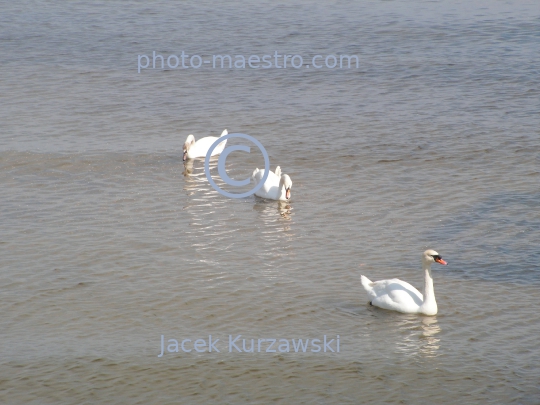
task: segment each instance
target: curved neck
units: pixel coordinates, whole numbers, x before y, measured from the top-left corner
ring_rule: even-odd
[[[437,313],[437,306],[434,293],[433,280],[431,274],[431,263],[423,263],[423,270],[425,275],[424,288],[424,298],[422,306],[424,313]]]

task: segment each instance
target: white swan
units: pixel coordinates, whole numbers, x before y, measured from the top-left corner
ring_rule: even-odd
[[[206,155],[211,146],[218,138],[211,136],[202,138],[197,141],[196,142],[194,137],[191,133],[187,138],[183,148],[183,162],[187,159],[191,159],[199,157],[206,157]],[[224,150],[227,140],[217,145],[212,152],[211,156],[218,155]],[[222,133],[220,137],[222,137],[228,134],[227,128]]]
[[[431,275],[431,264],[435,262],[445,265],[447,264],[436,251],[430,249],[424,252],[422,258],[422,264],[425,275],[424,290],[424,295],[408,283],[398,279],[391,279],[372,282],[365,276],[361,275],[361,282],[369,297],[370,304],[384,309],[393,310],[405,313],[419,313],[427,315],[436,315],[438,310],[434,294],[433,281]]]
[[[263,186],[254,194],[260,197],[269,199],[285,201],[289,200],[291,197],[292,182],[290,178],[287,174],[281,174],[281,170],[279,166],[277,166],[275,172],[270,171],[268,176]],[[259,170],[257,167],[254,171],[251,177],[255,184],[258,184],[262,179],[264,174],[264,170]]]

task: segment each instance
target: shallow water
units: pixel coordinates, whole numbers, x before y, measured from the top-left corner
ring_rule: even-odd
[[[539,18],[537,4],[520,2],[482,7],[479,2],[447,3],[419,2],[350,3],[233,3],[228,5],[124,2],[102,4],[21,2],[4,6],[0,36],[3,46],[0,154],[0,282],[1,336],[0,402],[21,404],[316,403],[495,403],[538,404],[540,396],[540,316],[538,311],[540,220]],[[281,203],[254,198],[230,199],[218,194],[206,180],[201,159],[184,168],[181,148],[188,134],[218,136],[224,128],[256,137],[269,152],[272,169],[278,164],[293,180],[292,201]],[[360,69],[147,70],[137,74],[137,54],[165,53],[264,55],[275,50],[306,55],[350,53],[360,56]],[[435,248],[450,265],[432,267],[439,314],[431,317],[393,313],[368,306],[359,278],[362,273],[374,280],[397,276],[421,288],[420,254],[427,248]],[[227,353],[228,335],[246,338],[322,339],[340,337],[340,353]],[[160,339],[208,338],[220,338],[221,353],[166,353],[160,359]],[[262,162],[259,155],[231,158],[227,168],[239,180]]]

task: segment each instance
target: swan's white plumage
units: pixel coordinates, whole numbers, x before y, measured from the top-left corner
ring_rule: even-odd
[[[433,286],[433,281],[431,277],[431,264],[437,260],[437,263],[446,264],[434,250],[426,250],[423,255],[422,260],[425,277],[425,299],[423,294],[414,287],[408,283],[399,279],[391,279],[372,282],[366,277],[362,275],[361,280],[362,285],[367,293],[371,304],[384,309],[407,313],[421,313],[427,315],[435,315],[438,310],[435,298]],[[434,256],[439,259],[433,259]]]
[[[287,174],[281,174],[281,170],[279,166],[277,166],[275,172],[270,171],[268,176],[263,186],[254,194],[260,197],[269,199],[285,201],[289,200],[292,186],[292,182],[290,178]],[[262,179],[264,174],[264,170],[259,170],[258,168],[253,171],[252,178],[254,184],[259,184]]]
[[[423,302],[423,294],[407,282],[398,279],[380,280],[382,281],[372,282],[364,276],[361,276],[361,282],[368,294],[371,304],[385,309],[408,313],[416,313]]]
[[[189,135],[184,145],[184,161],[186,158],[191,159],[199,157],[205,157],[212,144],[219,138],[211,136],[202,138],[196,141],[193,135]],[[212,152],[211,157],[222,153],[226,145],[227,139],[216,146]],[[226,128],[222,133],[220,137],[227,135],[228,133]]]

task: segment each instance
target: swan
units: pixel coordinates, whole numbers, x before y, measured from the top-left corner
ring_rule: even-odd
[[[370,304],[384,309],[393,310],[405,313],[418,313],[426,315],[436,315],[438,310],[434,294],[433,281],[431,275],[431,264],[435,262],[446,266],[447,264],[436,251],[429,249],[424,252],[422,258],[422,264],[425,276],[424,289],[424,295],[408,283],[398,279],[392,279],[373,282],[363,275],[361,277],[361,282],[369,297]]]
[[[202,138],[195,142],[195,138],[191,133],[187,138],[183,148],[183,161],[186,161],[186,159],[191,159],[199,157],[206,157],[206,155],[211,146],[218,138],[211,136]],[[212,152],[211,156],[218,155],[224,150],[227,140],[217,145]],[[222,137],[228,134],[227,128],[222,133],[220,137]]]
[[[277,166],[275,172],[270,171],[268,176],[263,186],[254,194],[260,197],[275,200],[286,201],[291,198],[291,194],[292,182],[290,178],[287,174],[281,174],[280,166]],[[251,177],[255,184],[259,183],[263,177],[264,173],[264,170],[260,170],[256,168]]]

